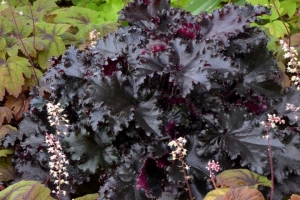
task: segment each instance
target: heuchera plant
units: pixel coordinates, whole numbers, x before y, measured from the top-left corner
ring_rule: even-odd
[[[52,66],[41,80],[41,86],[52,88],[50,100],[55,104],[60,103],[69,121],[68,136],[59,136],[68,159],[69,186],[63,189],[69,193],[65,198],[72,198],[84,193],[99,191],[99,199],[157,199],[165,192],[170,193],[174,199],[187,199],[188,195],[179,161],[170,159],[172,150],[167,143],[181,136],[187,140],[185,161],[189,168],[188,172],[191,191],[196,199],[202,199],[213,186],[207,180],[209,173],[206,167],[209,160],[218,160],[222,170],[237,168],[247,168],[259,174],[268,176],[270,172],[265,128],[260,122],[267,119],[267,114],[275,114],[285,119],[286,124],[281,124],[278,129],[270,130],[270,140],[273,152],[273,159],[276,182],[275,189],[275,199],[280,199],[287,194],[299,193],[300,173],[299,169],[300,157],[299,122],[295,117],[300,113],[286,110],[286,102],[299,106],[300,93],[292,88],[282,92],[280,84],[281,78],[271,53],[266,48],[268,37],[256,27],[250,27],[250,22],[258,22],[256,17],[268,13],[264,7],[247,4],[243,8],[229,4],[209,15],[205,13],[195,16],[180,9],[171,8],[167,0],[134,0],[120,12],[119,20],[128,22],[129,26],[122,27],[100,40],[96,46],[80,50],[70,47],[63,56],[52,59]],[[14,163],[20,179],[39,180],[45,181],[49,175],[47,146],[44,142],[45,133],[55,134],[56,129],[48,123],[46,105],[48,101],[33,93],[34,98],[31,102],[31,109],[19,126],[19,133],[7,135],[3,146],[14,145],[16,150]],[[269,187],[262,190],[267,198],[269,192]]]

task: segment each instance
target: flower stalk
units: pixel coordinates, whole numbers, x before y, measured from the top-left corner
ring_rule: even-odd
[[[190,200],[192,200],[194,199],[190,186],[189,181],[190,177],[188,175],[187,171],[188,171],[190,167],[185,163],[184,158],[187,154],[187,149],[184,148],[184,144],[185,145],[187,141],[183,138],[181,137],[176,140],[172,140],[172,141],[168,143],[168,146],[175,149],[171,152],[172,158],[173,162],[174,161],[177,159],[181,162],[181,166],[185,181],[187,188],[187,190],[189,194]]]
[[[57,197],[59,200],[61,193],[66,196],[66,191],[61,189],[63,184],[69,185],[68,178],[69,175],[67,171],[67,166],[69,163],[64,153],[58,136],[62,133],[65,135],[68,133],[65,131],[60,131],[61,127],[64,128],[68,127],[69,121],[65,117],[67,116],[62,114],[63,109],[60,108],[60,104],[54,105],[51,103],[47,103],[47,110],[49,114],[48,118],[50,125],[56,127],[56,133],[55,135],[47,133],[46,132],[45,141],[48,147],[48,153],[51,154],[49,164],[50,172],[50,176],[54,178],[54,183],[56,186],[55,190],[52,191]]]

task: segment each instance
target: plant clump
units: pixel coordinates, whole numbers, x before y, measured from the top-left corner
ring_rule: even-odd
[[[66,135],[60,134],[59,139],[69,162],[67,167],[68,179],[67,197],[72,198],[90,185],[98,187],[99,199],[157,199],[166,191],[176,199],[188,199],[188,194],[185,188],[185,180],[179,159],[172,159],[172,150],[168,145],[170,141],[185,137],[186,154],[184,158],[189,178],[190,189],[195,199],[202,199],[212,188],[212,184],[206,181],[210,174],[206,167],[208,161],[217,160],[222,170],[244,167],[261,175],[269,175],[268,145],[264,137],[266,130],[259,122],[267,120],[267,113],[285,118],[285,122],[269,132],[274,158],[275,187],[281,188],[275,194],[277,200],[289,193],[300,193],[299,188],[289,186],[300,182],[300,172],[298,168],[300,159],[298,123],[294,118],[299,113],[286,110],[285,105],[289,102],[299,107],[300,92],[290,87],[281,95],[281,78],[272,55],[266,48],[268,39],[265,33],[258,28],[249,26],[251,22],[258,22],[257,16],[269,13],[265,7],[247,4],[242,7],[230,4],[209,14],[205,13],[195,16],[178,8],[171,8],[167,0],[135,0],[121,10],[119,20],[129,24],[106,36],[95,45],[82,50],[71,47],[62,56],[52,59],[52,65],[41,81],[41,86],[52,89],[50,101],[56,104],[60,103],[69,125]],[[50,155],[44,142],[45,134],[54,134],[57,130],[47,121],[47,100],[37,95],[31,100],[31,108],[20,125],[18,133],[7,136],[4,142],[5,146],[17,144],[14,163],[20,177],[32,180],[45,180],[49,171],[47,163]],[[26,172],[34,170],[40,172],[38,176]],[[263,194],[268,195],[268,187]]]

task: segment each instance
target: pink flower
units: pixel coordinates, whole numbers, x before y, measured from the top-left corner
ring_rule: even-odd
[[[219,166],[218,162],[216,162],[213,160],[208,162],[208,166],[206,168],[209,170],[213,170],[217,172],[220,170],[220,164]]]

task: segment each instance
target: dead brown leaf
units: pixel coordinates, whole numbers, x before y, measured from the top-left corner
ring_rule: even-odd
[[[12,164],[10,160],[12,159],[10,158],[8,159],[1,159],[0,162],[0,181],[6,181],[13,180],[14,178],[14,170]]]
[[[295,194],[292,194],[291,198],[290,196],[290,200],[300,200],[300,196]]]
[[[220,199],[225,200],[265,200],[264,197],[260,191],[256,189],[253,189],[247,186],[243,186],[245,187],[240,187],[232,189],[231,189]]]
[[[5,123],[10,123],[10,122],[13,117],[13,115],[12,110],[5,106],[1,107],[0,108],[0,126]]]
[[[6,97],[7,101],[6,101],[5,105],[12,110],[12,113],[16,121],[18,121],[22,119],[23,117],[23,113],[28,110],[31,98],[32,97],[26,98],[26,97],[24,93],[21,93],[18,97],[18,98],[15,97],[10,95]]]

